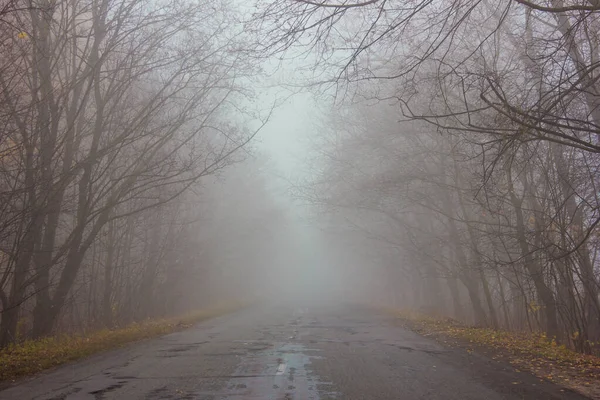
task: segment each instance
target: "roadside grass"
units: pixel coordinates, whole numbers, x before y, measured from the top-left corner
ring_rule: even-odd
[[[101,352],[121,347],[129,343],[160,336],[185,329],[201,321],[229,313],[243,307],[241,303],[232,302],[189,313],[178,317],[163,319],[149,320],[114,329],[104,329],[84,335],[51,337],[38,340],[32,340],[10,346],[0,351],[0,381],[13,381],[18,378],[29,376],[48,369]]]
[[[467,326],[457,321],[447,318],[436,318],[418,313],[393,309],[384,309],[388,313],[405,322],[410,329],[424,336],[429,336],[446,345],[452,345],[464,348],[470,353],[475,349],[490,351],[493,359],[501,359],[507,361],[515,367],[515,371],[526,370],[541,378],[554,382],[575,390],[591,398],[600,399],[600,357],[581,354],[573,351],[540,333],[522,333]]]

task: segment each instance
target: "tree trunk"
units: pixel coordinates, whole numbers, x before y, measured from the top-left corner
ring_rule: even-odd
[[[569,168],[564,156],[563,150],[556,145],[552,144],[553,155],[561,186],[565,206],[567,213],[566,221],[572,221],[572,226],[575,228],[572,233],[574,245],[579,247],[576,253],[577,257],[573,261],[578,263],[580,271],[580,279],[584,288],[584,314],[588,328],[585,333],[588,338],[591,342],[596,342],[600,341],[600,305],[599,290],[600,284],[597,280],[587,243],[579,244],[585,240],[584,235],[584,230],[585,226],[583,213],[580,207],[578,207],[576,200],[577,195],[571,183]]]
[[[488,308],[489,313],[491,322],[494,329],[498,329],[499,325],[498,326],[498,321],[491,293],[488,282],[482,270],[480,268],[479,272],[479,276],[482,284],[484,294]]]
[[[108,225],[108,227],[106,257],[104,268],[104,281],[103,300],[102,304],[104,325],[108,328],[113,327],[113,313],[111,300],[112,294],[112,288],[113,280],[112,282],[113,261],[115,246],[114,240],[115,232],[115,222],[111,221]]]
[[[150,233],[150,239],[148,255],[142,277],[139,298],[144,302],[141,306],[141,317],[146,318],[153,315],[154,302],[150,301],[153,297],[154,286],[157,273],[160,262],[160,239],[162,228],[160,219],[156,218]]]
[[[482,302],[480,297],[479,288],[474,279],[466,273],[462,273],[459,278],[462,283],[466,287],[468,294],[473,310],[474,322],[476,326],[480,326],[482,327],[487,326],[487,321],[486,314],[482,306]]]
[[[509,330],[511,329],[511,326],[509,316],[509,310],[508,310],[504,287],[500,274],[496,269],[496,278],[498,282],[498,284],[501,300],[502,309],[504,322],[504,329]]]
[[[25,231],[23,238],[19,244],[13,275],[11,290],[7,303],[7,307],[2,314],[2,319],[0,323],[0,346],[5,347],[16,339],[18,321],[21,304],[23,303],[26,289],[26,281],[34,252],[42,232],[42,226],[43,214],[41,213],[37,204],[37,195],[35,185],[33,163],[33,143],[25,138],[26,146],[26,161],[25,182],[28,189],[28,196],[25,204],[32,211],[31,220],[23,223]]]
[[[449,290],[451,295],[453,308],[453,314],[454,318],[460,321],[465,321],[464,311],[461,304],[460,294],[457,283],[456,277],[448,277],[446,279]]]
[[[559,333],[559,329],[556,305],[553,292],[547,285],[544,280],[542,269],[538,261],[533,259],[525,233],[525,223],[521,203],[514,192],[513,182],[512,180],[511,167],[507,165],[507,179],[509,186],[509,193],[516,217],[516,231],[517,241],[529,275],[533,282],[544,312],[546,327],[545,332],[551,337],[558,337]]]

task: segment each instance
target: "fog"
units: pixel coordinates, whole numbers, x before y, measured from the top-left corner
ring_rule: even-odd
[[[284,302],[314,305],[345,302],[415,311],[493,328],[546,332],[581,352],[591,352],[590,343],[600,341],[599,195],[600,116],[598,3],[594,1],[476,1],[342,2],[296,0],[241,2],[220,0],[180,1],[32,1],[6,0],[0,8],[0,301],[0,345],[53,335],[124,326],[140,320],[178,316],[220,303],[273,304]]]

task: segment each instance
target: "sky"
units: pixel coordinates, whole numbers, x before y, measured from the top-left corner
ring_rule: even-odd
[[[328,250],[324,245],[323,233],[318,225],[314,224],[314,219],[309,206],[304,205],[290,194],[290,186],[306,179],[310,179],[314,158],[312,153],[315,139],[319,137],[319,121],[324,105],[308,92],[292,94],[283,104],[279,105],[269,121],[258,135],[254,144],[260,156],[266,156],[270,161],[267,170],[269,186],[274,188],[273,194],[285,211],[289,222],[285,235],[295,242],[288,251],[296,253],[289,255],[290,264],[288,267],[296,282],[295,288],[320,293],[327,290],[331,280],[329,275],[333,272],[328,263]],[[264,104],[269,104],[279,95],[286,91],[281,87],[264,88],[261,98]],[[276,78],[271,82],[277,82]]]
[[[271,159],[278,172],[284,176],[290,178],[306,176],[307,171],[306,158],[310,151],[310,138],[315,135],[316,125],[311,117],[314,110],[314,101],[310,93],[299,93],[286,100],[274,113],[271,119],[259,134],[256,146]]]
[[[289,194],[291,186],[298,184],[300,181],[310,179],[313,172],[314,152],[314,144],[320,134],[319,129],[325,105],[318,97],[303,87],[309,80],[305,77],[303,65],[306,61],[290,59],[284,62],[267,61],[264,66],[265,74],[254,85],[258,107],[267,112],[274,103],[276,107],[267,123],[255,138],[254,146],[258,151],[258,157],[265,157],[270,161],[266,171],[269,175],[269,183],[273,188],[274,195],[290,208],[290,212],[298,212],[302,214],[306,211]]]

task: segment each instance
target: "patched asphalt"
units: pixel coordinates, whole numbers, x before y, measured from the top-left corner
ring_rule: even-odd
[[[459,349],[450,349],[399,326],[392,318],[365,307],[345,304],[320,304],[314,303],[256,306],[204,322],[191,329],[97,355],[20,382],[0,392],[0,399],[22,400],[31,399],[50,400],[170,399],[210,400],[233,399],[288,400],[315,400],[336,399],[349,400],[386,399],[393,400],[440,399],[457,400],[544,399],[581,400],[585,397],[523,372],[517,372],[510,365]]]

